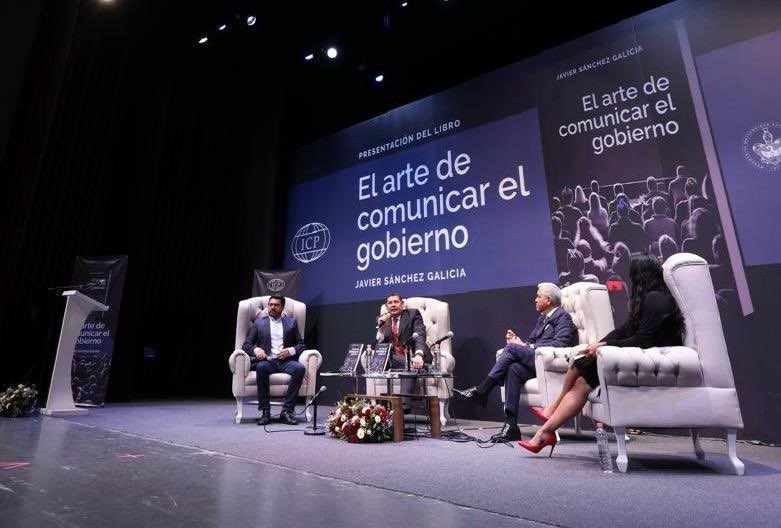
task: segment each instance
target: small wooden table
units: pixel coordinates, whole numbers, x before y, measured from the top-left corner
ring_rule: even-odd
[[[344,397],[347,400],[361,399],[383,401],[389,402],[391,406],[392,414],[393,442],[401,442],[404,438],[404,414],[402,402],[402,398],[411,398],[424,399],[428,401],[428,408],[431,427],[431,434],[432,438],[440,438],[441,434],[441,425],[439,413],[439,398],[435,395],[405,394],[383,394],[376,396],[372,396],[360,394],[349,394]]]

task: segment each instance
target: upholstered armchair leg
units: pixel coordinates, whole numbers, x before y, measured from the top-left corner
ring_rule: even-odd
[[[449,400],[445,401],[439,400],[440,416],[440,422],[443,427],[446,425],[449,418]]]
[[[614,429],[618,450],[618,455],[616,459],[616,464],[621,473],[626,473],[628,466],[628,461],[625,436],[626,434],[626,427],[615,427]]]
[[[582,434],[580,420],[580,414],[579,414],[574,417],[574,426],[575,434],[576,436],[580,436]]]
[[[741,476],[744,475],[745,467],[743,462],[737,457],[736,448],[737,429],[727,429],[727,438],[728,456],[731,464],[737,476]]]
[[[698,460],[705,460],[705,452],[702,447],[700,441],[699,434],[699,430],[695,429],[690,429],[692,438],[693,446],[696,456]]]
[[[241,424],[243,417],[243,397],[236,397],[236,401],[235,424]]]

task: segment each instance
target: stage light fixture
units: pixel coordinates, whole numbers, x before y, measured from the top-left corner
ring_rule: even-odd
[[[246,22],[248,26],[254,26],[257,20],[255,16],[253,15],[251,15],[246,18]]]
[[[314,58],[314,54],[310,53],[303,58],[307,61],[313,60],[312,59]]]
[[[384,75],[380,74],[375,77],[375,82],[380,83],[382,83],[384,79]]]
[[[402,2],[401,5],[401,7],[406,7],[408,6],[408,2]]]
[[[333,59],[337,57],[338,56],[338,52],[337,48],[333,47],[329,47],[326,52],[327,56],[331,59]]]
[[[205,36],[200,39],[199,39],[198,43],[200,44],[204,44],[208,41],[208,37]]]
[[[218,31],[225,31],[223,30],[227,29],[227,25],[225,24],[221,24],[223,25],[218,26]]]

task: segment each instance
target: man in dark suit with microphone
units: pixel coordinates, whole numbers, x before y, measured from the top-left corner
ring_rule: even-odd
[[[296,398],[306,371],[304,365],[297,360],[297,355],[304,350],[305,344],[299,333],[296,321],[284,315],[285,297],[275,295],[270,297],[266,307],[266,312],[259,315],[250,329],[242,348],[251,358],[251,369],[256,371],[256,377],[258,396],[258,408],[261,414],[257,425],[267,425],[270,421],[269,376],[275,373],[287,373],[291,378],[285,397],[285,401],[279,420],[289,425],[296,425],[297,421],[293,417]]]
[[[376,339],[377,343],[388,342],[391,346],[391,368],[405,368],[407,346],[412,350],[411,368],[420,369],[432,362],[432,355],[426,342],[426,329],[421,315],[418,310],[405,308],[404,301],[400,294],[392,293],[386,297],[385,303],[387,312],[378,319]]]
[[[535,326],[526,341],[519,338],[512,330],[508,329],[506,335],[506,346],[499,358],[486,377],[480,385],[461,390],[455,389],[456,394],[468,400],[479,404],[485,407],[489,392],[496,386],[504,385],[506,398],[505,407],[505,425],[502,432],[492,437],[492,441],[509,441],[521,439],[521,433],[517,423],[517,419],[520,391],[526,381],[536,376],[535,363],[535,348],[544,346],[561,347],[573,346],[577,344],[577,331],[569,314],[561,306],[561,290],[553,283],[540,283],[535,298],[535,309],[540,315]]]
[[[426,342],[426,329],[420,312],[416,309],[407,309],[400,294],[396,293],[387,294],[385,305],[387,312],[377,319],[377,328],[376,343],[388,343],[390,347],[390,369],[405,369],[407,365],[407,351],[410,351],[409,365],[411,369],[422,369],[427,364],[431,365],[433,357]],[[401,393],[414,393],[414,379],[400,379],[400,385]],[[408,406],[409,402],[405,400],[404,405]]]

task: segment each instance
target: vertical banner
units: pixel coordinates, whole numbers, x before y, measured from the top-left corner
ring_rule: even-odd
[[[105,402],[108,380],[115,340],[128,257],[124,256],[88,257],[76,257],[72,279],[72,284],[78,284],[80,292],[110,307],[107,312],[89,314],[76,344],[72,366],[72,385],[74,401],[77,405],[90,406],[102,406]]]
[[[300,270],[278,270],[266,271],[255,269],[253,278],[252,295],[254,297],[270,295],[279,295],[298,299],[300,280]]]

